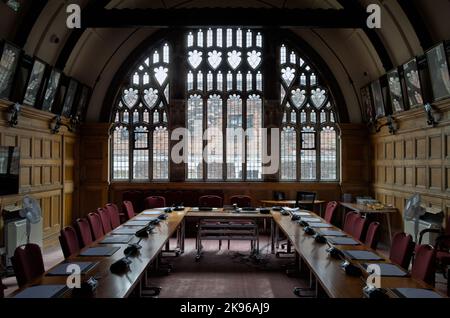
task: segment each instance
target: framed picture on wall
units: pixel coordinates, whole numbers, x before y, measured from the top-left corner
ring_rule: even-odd
[[[6,99],[10,99],[15,76],[18,64],[20,60],[21,54],[21,49],[18,47],[4,40],[0,45],[0,98]]]
[[[56,69],[52,69],[52,70],[48,79],[46,87],[43,101],[42,110],[48,111],[52,111],[52,107],[53,107],[60,84],[62,72]]]
[[[398,70],[396,69],[395,69],[387,73],[387,78],[388,84],[391,103],[392,111],[393,113],[400,112],[405,110],[405,107],[402,87]]]
[[[37,100],[38,100],[43,81],[44,76],[46,67],[46,64],[42,61],[36,58],[35,57],[33,64],[30,75],[28,79],[23,100],[23,104],[35,107]]]
[[[375,115],[376,119],[383,117],[386,115],[385,110],[384,99],[382,90],[380,80],[377,80],[371,83],[371,89],[373,101],[373,103],[375,111]]]
[[[75,79],[71,78],[68,85],[64,98],[64,100],[61,115],[65,116],[66,117],[70,117],[73,105],[74,105],[75,100],[79,84],[78,83]]]
[[[375,114],[372,99],[370,85],[361,88],[361,97],[362,101],[363,111],[364,112],[366,117],[366,121],[370,123],[371,122],[375,119]]]
[[[433,95],[434,100],[436,101],[444,99],[450,97],[450,71],[448,61],[448,59],[445,48],[444,43],[440,43],[426,52],[426,55],[428,66]]]
[[[84,118],[86,109],[89,101],[90,93],[90,89],[87,85],[83,85],[80,89],[80,91],[76,105],[72,114],[73,117],[78,118],[81,122]]]
[[[421,84],[416,57],[414,59],[408,62],[403,65],[404,77],[406,85],[407,92],[407,96],[408,104],[410,108],[418,107],[423,105],[423,97]]]

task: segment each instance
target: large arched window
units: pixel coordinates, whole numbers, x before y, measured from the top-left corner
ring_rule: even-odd
[[[121,84],[112,110],[111,151],[111,177],[113,181],[169,181],[170,177],[170,126],[175,128],[182,126],[180,114],[185,114],[185,124],[188,134],[183,150],[184,178],[189,181],[263,181],[263,153],[270,153],[263,147],[264,125],[280,129],[280,160],[278,180],[317,182],[339,181],[339,146],[337,116],[333,99],[328,87],[306,56],[299,54],[300,48],[289,47],[290,36],[286,33],[286,39],[265,39],[263,31],[229,27],[188,30],[182,37],[184,43],[171,43],[180,36],[170,32],[165,41],[146,52],[142,58],[137,59]],[[181,180],[183,167],[174,160],[173,179]],[[270,101],[265,104],[264,90],[271,96],[277,95],[280,89],[280,104]],[[183,101],[187,102],[184,110],[172,108],[173,119],[170,125],[170,108],[182,105]],[[170,87],[181,89],[173,94],[175,100],[170,100]],[[170,59],[170,47],[178,47],[176,55]],[[282,113],[281,124],[275,115],[279,109]],[[267,73],[271,81],[264,82],[264,69]],[[275,47],[279,48],[275,58],[271,49]],[[274,41],[268,47],[265,41]],[[270,149],[279,146],[271,144]],[[269,31],[267,37],[273,36]],[[271,138],[277,135],[270,133]],[[273,179],[273,173],[268,178]]]
[[[315,70],[296,52],[283,44],[280,48],[279,54],[280,76],[280,100],[283,113],[280,146],[280,180],[285,181],[336,181],[338,177],[337,127],[335,123],[335,116],[333,104],[329,93]]]
[[[169,144],[168,121],[169,89],[168,73],[169,69],[169,44],[164,44],[143,59],[129,75],[122,88],[114,109],[112,140],[112,180],[169,180]]]
[[[262,180],[262,137],[261,132],[262,124],[262,101],[263,77],[261,71],[263,44],[262,33],[251,30],[243,30],[239,28],[211,28],[206,30],[196,30],[188,33],[186,37],[187,50],[186,57],[188,68],[186,77],[187,99],[187,124],[190,134],[188,149],[187,180]],[[204,145],[206,150],[203,157]]]

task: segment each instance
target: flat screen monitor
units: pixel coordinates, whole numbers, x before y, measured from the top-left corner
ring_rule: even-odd
[[[19,148],[17,147],[0,146],[0,195],[19,194],[19,165],[20,155]]]

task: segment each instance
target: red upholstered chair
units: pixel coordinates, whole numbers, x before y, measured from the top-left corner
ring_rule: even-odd
[[[204,207],[223,207],[223,200],[221,197],[214,195],[204,195],[199,198],[199,206]]]
[[[123,201],[123,210],[125,215],[125,219],[128,220],[132,218],[136,215],[134,211],[133,203],[130,201]]]
[[[365,230],[367,222],[367,219],[361,215],[357,215],[359,216],[355,219],[353,228],[353,232],[351,233],[354,238],[360,241],[362,241],[364,238]]]
[[[67,258],[72,255],[76,253],[80,250],[80,246],[76,231],[73,227],[69,226],[64,228],[60,231],[59,241],[63,252],[64,257]]]
[[[332,202],[328,202],[326,209],[324,218],[326,222],[330,223],[331,224],[334,218],[334,216],[338,206],[338,203],[335,201],[330,201]]]
[[[380,235],[380,223],[378,222],[371,222],[369,226],[366,235],[365,241],[365,245],[371,248],[372,249],[376,250],[379,241]]]
[[[89,222],[84,218],[80,218],[75,221],[75,227],[77,232],[80,245],[81,248],[85,248],[84,247],[89,245],[93,242],[93,238],[92,233]]]
[[[400,266],[407,270],[408,270],[409,266],[414,250],[414,245],[413,240],[411,235],[404,233],[396,233],[392,240],[392,244],[390,252],[390,260]]]
[[[99,215],[96,213],[93,212],[88,214],[87,218],[89,222],[92,233],[94,240],[96,240],[100,238],[104,235],[104,233],[101,220]]]
[[[235,195],[230,197],[230,202],[232,205],[235,204],[239,207],[241,208],[244,207],[251,207],[252,205],[252,199],[250,196],[242,195]]]
[[[42,254],[41,250],[38,244],[28,244],[17,247],[11,260],[16,277],[19,287],[21,287],[29,283],[34,279],[41,275],[45,272]]]
[[[439,235],[436,239],[435,247],[436,255],[436,264],[438,269],[443,272],[445,278],[450,278],[447,275],[447,269],[450,264],[450,214],[446,222],[446,229],[426,229],[421,231],[419,237],[419,243],[420,245],[424,234],[429,233],[436,233]]]
[[[166,207],[166,201],[164,197],[160,196],[150,196],[146,198],[144,202],[144,205],[146,209],[152,209],[157,208]]]
[[[113,203],[109,203],[105,205],[105,208],[108,212],[111,223],[111,225],[112,229],[114,229],[121,225],[120,219],[120,215],[118,207],[114,204]]]
[[[419,245],[416,250],[416,254],[413,263],[411,271],[411,276],[416,279],[421,280],[434,287],[435,281],[435,249],[430,245]]]
[[[97,213],[99,216],[101,221],[102,227],[104,234],[111,232],[112,230],[111,222],[109,214],[106,208],[99,208],[97,209]]]
[[[352,235],[353,233],[353,228],[356,220],[359,216],[359,214],[355,212],[348,212],[345,217],[344,225],[343,230],[345,232]]]

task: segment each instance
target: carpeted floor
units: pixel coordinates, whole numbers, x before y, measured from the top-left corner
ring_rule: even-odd
[[[261,242],[261,252],[259,256],[251,256],[249,242],[231,241],[230,251],[226,249],[227,242],[223,242],[222,248],[219,252],[217,241],[204,241],[204,253],[199,261],[195,261],[194,239],[186,239],[185,254],[178,257],[170,257],[166,259],[173,265],[174,269],[168,276],[154,276],[149,278],[149,285],[162,287],[160,297],[167,298],[189,297],[194,298],[243,298],[247,297],[251,298],[296,297],[292,292],[293,287],[300,286],[305,287],[304,283],[298,278],[291,278],[286,275],[283,265],[292,262],[292,259],[280,259],[269,253],[266,237]]]

